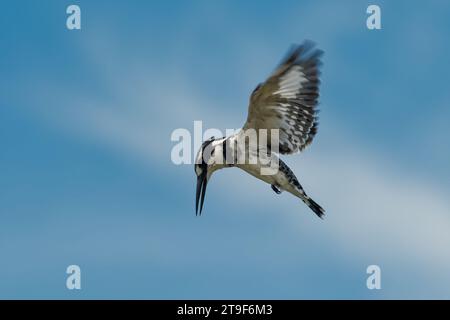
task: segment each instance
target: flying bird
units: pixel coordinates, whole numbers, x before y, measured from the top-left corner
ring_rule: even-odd
[[[325,210],[308,196],[292,171],[278,156],[278,154],[288,155],[303,151],[312,141],[317,132],[318,123],[317,108],[319,93],[321,57],[323,52],[315,47],[311,41],[305,41],[302,45],[293,45],[279,65],[266,81],[258,85],[251,94],[249,103],[247,119],[242,129],[234,135],[217,139],[213,137],[203,142],[201,147],[197,154],[195,165],[195,172],[197,176],[196,201],[196,214],[201,216],[207,185],[214,171],[228,167],[237,167],[271,185],[272,190],[278,194],[286,191],[301,199],[318,217],[322,218]],[[256,134],[258,140],[263,138],[261,133],[266,129],[267,135],[266,143],[260,143],[255,147],[250,147],[248,132],[253,130]],[[263,170],[269,168],[274,162],[276,166],[273,174],[263,174]],[[238,154],[249,160],[253,155],[254,161],[238,161]]]

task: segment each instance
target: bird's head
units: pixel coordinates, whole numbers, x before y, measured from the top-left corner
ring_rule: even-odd
[[[197,154],[195,165],[195,172],[197,176],[196,199],[196,215],[201,215],[204,200],[206,191],[207,184],[212,174],[217,168],[216,163],[214,158],[215,154],[215,150],[216,144],[213,142],[217,141],[213,136],[211,138],[203,142],[203,143]],[[198,210],[200,203],[200,211]]]

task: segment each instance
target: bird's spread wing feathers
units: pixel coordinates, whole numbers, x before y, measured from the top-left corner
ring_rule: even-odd
[[[277,68],[265,82],[257,86],[251,95],[247,120],[243,129],[279,129],[279,153],[284,154],[291,154],[302,150],[311,143],[313,138],[317,131],[317,112],[316,107],[318,103],[319,91],[320,59],[322,52],[314,47],[312,42],[307,41],[301,45],[293,46]],[[270,149],[270,132],[269,130],[268,146]]]

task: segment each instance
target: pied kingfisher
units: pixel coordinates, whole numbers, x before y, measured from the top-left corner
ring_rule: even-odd
[[[197,155],[195,166],[195,170],[197,177],[196,200],[196,214],[201,214],[207,185],[213,172],[226,167],[237,167],[271,185],[272,189],[278,194],[285,190],[298,197],[321,219],[325,210],[308,196],[289,167],[277,157],[277,152],[284,154],[292,154],[301,151],[311,143],[317,131],[318,121],[316,105],[318,104],[320,76],[319,68],[321,64],[320,58],[323,52],[315,48],[313,42],[307,41],[300,45],[294,45],[276,69],[265,82],[258,85],[251,94],[249,103],[247,120],[243,128],[237,133],[226,138],[217,139],[213,137],[203,143]],[[268,141],[263,145],[259,144],[253,151],[245,142],[236,147],[237,141],[245,135],[247,131],[252,130],[256,132],[257,138],[261,138],[261,129],[269,131],[266,135]],[[238,151],[247,156],[256,155],[256,162],[238,162],[235,157],[229,162],[229,153],[235,155]],[[271,161],[277,165],[275,174],[262,174],[262,169],[267,168],[267,161]],[[276,133],[276,147],[271,138]]]

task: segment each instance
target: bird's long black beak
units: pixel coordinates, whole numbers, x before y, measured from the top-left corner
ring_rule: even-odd
[[[206,171],[199,176],[197,178],[196,198],[196,215],[201,215],[202,210],[206,191],[207,182],[207,178]],[[200,199],[200,212],[198,212],[199,202]]]

